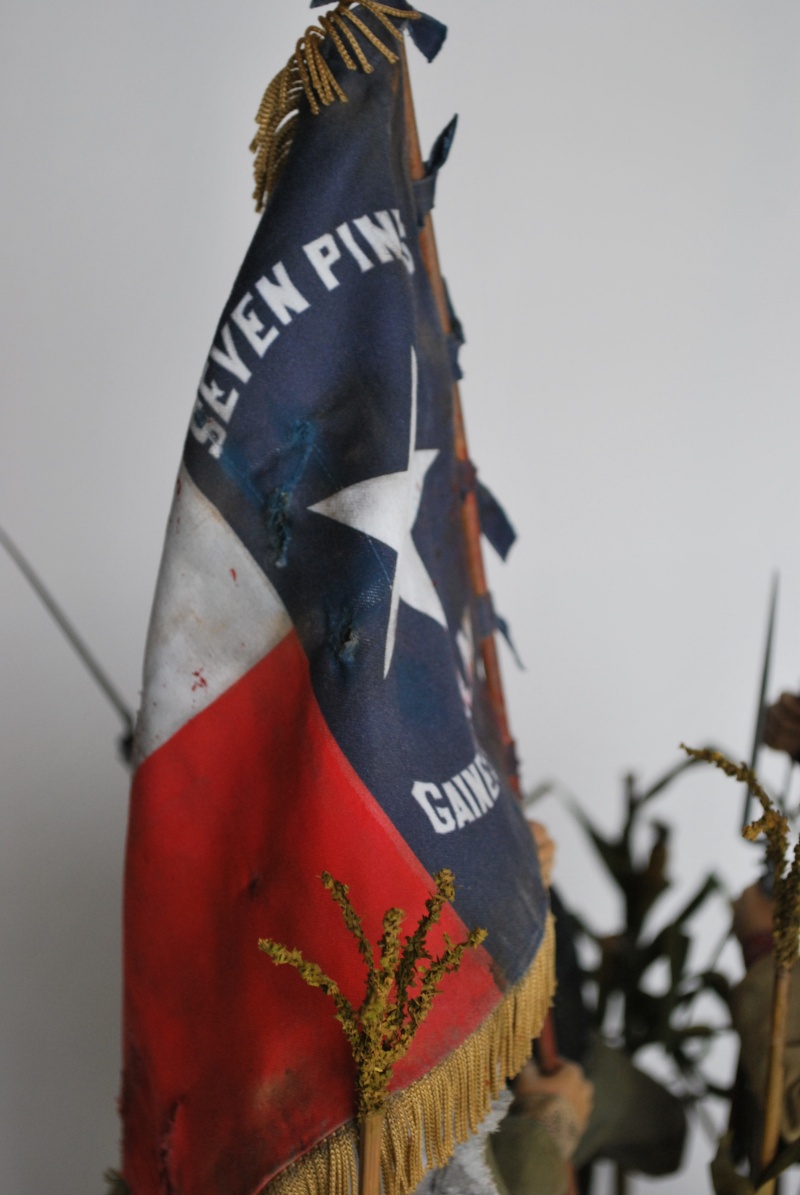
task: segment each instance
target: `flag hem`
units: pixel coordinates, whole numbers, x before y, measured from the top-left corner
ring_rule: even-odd
[[[531,1054],[531,1044],[541,1029],[555,993],[555,922],[549,913],[543,941],[524,977],[506,993],[501,1003],[471,1036],[425,1076],[389,1098],[386,1108],[381,1149],[381,1170],[384,1195],[411,1195],[428,1170],[446,1165],[457,1145],[474,1133],[507,1079],[517,1073]],[[357,1189],[357,1127],[354,1121],[343,1126],[263,1186],[257,1195],[353,1195]]]

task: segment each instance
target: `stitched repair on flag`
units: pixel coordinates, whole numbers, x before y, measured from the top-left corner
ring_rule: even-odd
[[[293,492],[301,480],[313,448],[314,437],[311,424],[306,418],[296,421],[286,452],[297,457],[294,467],[281,484],[270,491],[266,498],[263,511],[267,534],[268,549],[276,567],[283,568],[287,565],[287,555],[291,537],[290,505]]]
[[[341,612],[339,620],[332,626],[329,641],[334,654],[342,663],[348,664],[352,663],[359,640],[359,636],[353,624],[353,616],[351,611],[347,610]]]

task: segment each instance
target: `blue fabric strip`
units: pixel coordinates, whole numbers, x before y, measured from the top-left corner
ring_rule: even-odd
[[[506,560],[509,552],[516,539],[516,532],[503,508],[488,488],[477,480],[477,493],[481,530],[501,559]]]
[[[430,155],[425,164],[425,174],[422,178],[413,182],[417,214],[417,226],[422,228],[427,215],[434,208],[436,185],[439,171],[446,162],[454,139],[458,118],[456,114],[437,138]]]

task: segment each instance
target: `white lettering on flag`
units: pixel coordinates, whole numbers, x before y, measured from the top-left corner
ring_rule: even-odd
[[[226,397],[225,392],[213,379],[207,381],[208,362],[198,388],[198,394],[218,416],[228,423],[239,397],[238,391],[232,388]]]
[[[381,263],[388,263],[394,258],[402,261],[410,275],[414,273],[414,265],[413,258],[407,245],[401,238],[399,231],[388,211],[374,212],[375,222],[367,215],[357,218],[352,222],[370,246]]]
[[[485,755],[479,751],[472,762],[459,773],[439,785],[430,781],[414,781],[411,790],[411,794],[425,813],[437,834],[448,833],[471,823],[488,813],[494,805],[500,792],[500,784],[495,772]]]
[[[256,288],[263,299],[273,313],[283,325],[288,325],[292,318],[289,312],[301,313],[311,306],[291,281],[283,264],[279,261],[273,268],[274,283],[263,275],[256,283]]]
[[[210,351],[210,358],[234,375],[237,379],[246,384],[252,375],[251,370],[246,366],[238,352],[235,345],[230,325],[227,323],[222,326],[220,333],[223,341],[224,349],[221,349],[215,344]]]
[[[455,823],[452,813],[445,803],[442,803],[443,799],[437,785],[431,782],[415,781],[412,787],[412,794],[427,815],[437,833],[447,833],[455,828]]]
[[[254,302],[252,295],[248,290],[233,311],[231,317],[232,321],[240,330],[259,357],[263,357],[269,347],[277,338],[279,333],[277,328],[272,327],[263,335],[265,326],[254,312],[245,309]]]
[[[254,374],[246,358],[252,352],[261,360],[280,335],[280,328],[274,325],[268,328],[256,310],[254,293],[247,291],[236,303],[226,321],[219,330],[219,340],[213,344],[206,364],[190,426],[191,435],[217,460],[221,457],[227,434],[227,427],[240,393],[232,388],[224,400],[225,388],[207,374],[211,362],[232,374],[244,387]],[[339,224],[334,233],[327,232],[302,246],[303,251],[328,293],[338,288],[342,280],[334,273],[333,266],[343,258],[336,236],[364,275],[378,264],[402,263],[409,274],[415,273],[414,259],[406,240],[406,231],[398,208],[362,216]],[[253,284],[260,297],[283,328],[292,323],[293,316],[309,309],[311,305],[292,280],[283,262],[279,261],[271,268],[272,278],[264,274]],[[354,225],[377,258],[377,262],[371,259],[354,237],[350,224]],[[438,606],[438,598],[426,591],[415,600],[426,602],[428,614]]]
[[[330,264],[341,259],[341,253],[332,234],[328,233],[303,246],[304,251],[328,291],[332,290],[339,286],[339,281],[334,274]]]
[[[340,239],[359,266],[362,274],[374,268],[375,263],[370,259],[357,243],[346,221],[337,227],[336,231]]]

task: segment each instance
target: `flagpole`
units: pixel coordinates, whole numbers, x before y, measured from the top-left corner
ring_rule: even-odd
[[[762,1173],[776,1156],[780,1139],[784,1089],[784,1063],[788,1018],[788,1006],[791,983],[791,968],[776,961],[773,991],[764,1118],[760,1154],[760,1163]],[[773,1179],[759,1187],[759,1195],[773,1195],[777,1180]]]
[[[514,741],[510,732],[503,691],[494,632],[492,627],[481,640],[480,647],[490,704],[503,753],[507,779],[514,792],[520,796],[520,786],[514,750]],[[490,600],[482,554],[480,521],[477,494],[474,487],[467,490],[462,503],[462,514],[471,585],[477,600]],[[452,319],[440,266],[431,216],[428,212],[419,239],[422,258],[432,290],[443,329],[447,336],[452,330]],[[425,169],[421,153],[404,42],[401,51],[404,90],[407,145],[411,178],[414,182],[424,177]],[[469,458],[458,382],[453,382],[453,407],[455,454],[457,461],[468,464]]]
[[[766,696],[768,686],[775,626],[779,584],[779,575],[777,571],[772,575],[765,645],[760,680],[750,761],[750,770],[756,773],[760,750],[762,745],[766,712]],[[750,820],[750,813],[753,795],[752,789],[748,787],[746,791],[742,816],[742,825],[746,826]]]
[[[384,1110],[367,1113],[359,1126],[359,1176],[358,1195],[380,1195],[381,1185],[381,1147],[384,1118]]]
[[[521,797],[513,738],[510,732],[493,627],[481,640],[480,647],[490,704],[503,753],[507,779],[512,790]],[[469,488],[461,505],[471,585],[477,600],[490,599],[482,555],[480,521],[476,490]],[[419,239],[421,254],[445,335],[452,331],[452,318],[440,266],[431,216],[428,212]],[[424,177],[425,169],[421,151],[404,41],[400,49],[404,91],[407,149],[411,180],[416,181]],[[549,1012],[538,1039],[540,1064],[544,1073],[551,1073],[557,1070],[560,1064],[552,1016]],[[469,456],[458,382],[453,381],[453,402],[455,457],[460,462],[469,463]],[[575,1195],[577,1187],[573,1166],[567,1163],[568,1195]]]

